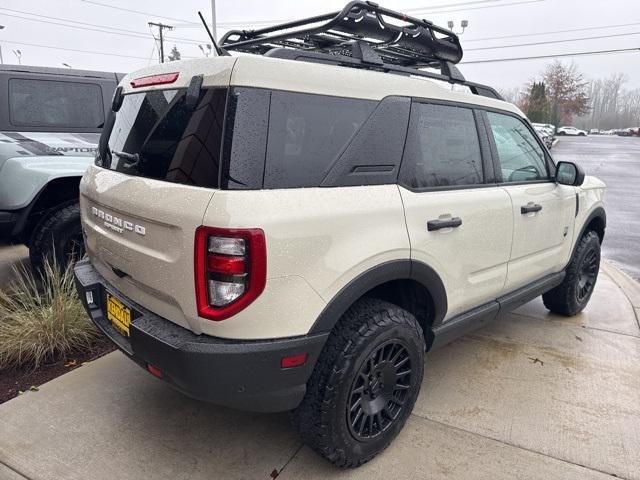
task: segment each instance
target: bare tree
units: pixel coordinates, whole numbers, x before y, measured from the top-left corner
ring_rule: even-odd
[[[566,65],[559,61],[555,61],[547,66],[542,78],[546,86],[546,94],[549,102],[550,112],[550,123],[557,125],[565,123],[570,124],[574,115],[577,116],[586,114],[589,110],[587,82],[586,82],[574,63]]]

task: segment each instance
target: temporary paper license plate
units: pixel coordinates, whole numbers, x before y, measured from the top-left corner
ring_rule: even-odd
[[[130,335],[129,330],[131,319],[131,309],[126,306],[118,299],[107,292],[107,315],[108,319],[112,324],[115,329],[123,335],[128,337]]]

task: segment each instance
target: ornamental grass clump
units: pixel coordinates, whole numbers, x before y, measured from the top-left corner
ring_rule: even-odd
[[[41,272],[35,273],[23,265],[14,268],[14,278],[5,290],[0,290],[0,368],[21,367],[31,367],[35,369],[46,363],[65,359],[68,354],[90,351],[100,336],[98,330],[89,320],[75,289],[72,263],[62,270],[53,262],[45,261]]]

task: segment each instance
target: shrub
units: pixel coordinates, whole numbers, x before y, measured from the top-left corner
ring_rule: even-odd
[[[62,272],[56,264],[45,260],[44,267],[40,273],[34,273],[23,265],[14,268],[15,278],[4,291],[0,290],[0,368],[32,366],[35,370],[45,362],[62,359],[72,352],[85,352],[91,350],[92,346],[101,335],[97,329],[89,320],[75,289],[73,274],[73,265],[68,265]]]

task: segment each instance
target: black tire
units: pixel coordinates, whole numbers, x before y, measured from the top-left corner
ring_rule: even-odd
[[[598,275],[600,260],[600,239],[595,231],[587,231],[579,242],[572,259],[567,268],[565,278],[561,284],[543,295],[543,301],[546,308],[555,313],[566,316],[574,316],[585,308],[594,290]]]
[[[390,303],[375,299],[362,299],[352,306],[342,317],[329,337],[307,386],[307,392],[302,402],[293,415],[294,424],[304,442],[323,457],[340,467],[356,467],[368,461],[387,447],[403,427],[414,405],[420,389],[424,368],[425,344],[422,329],[412,314]]]
[[[563,131],[561,131],[556,134],[560,136],[564,136],[567,134]]]
[[[60,269],[65,269],[69,262],[81,258],[84,254],[84,247],[80,217],[80,208],[77,201],[61,205],[50,210],[42,218],[33,231],[29,245],[29,254],[32,267],[36,270],[42,270],[45,258],[51,262],[55,261]]]

